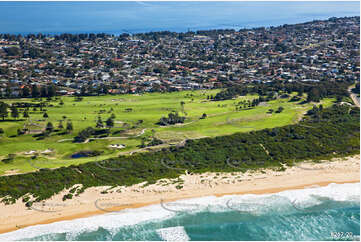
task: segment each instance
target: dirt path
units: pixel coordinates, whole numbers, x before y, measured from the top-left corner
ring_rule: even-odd
[[[269,151],[263,146],[264,145],[260,143],[259,145],[261,146],[266,153],[268,155],[269,155]]]
[[[360,108],[360,100],[358,96],[357,98],[357,94],[352,93],[352,87],[351,85],[348,89],[348,90],[350,94],[351,99],[352,99],[356,106]]]
[[[117,137],[112,137],[96,138],[90,138],[86,139],[83,143],[87,143],[91,140],[107,139],[111,140],[112,139],[125,139],[138,137],[145,133],[146,129],[145,127],[140,133],[134,136],[127,137],[123,136]],[[57,141],[58,143],[66,141],[71,141],[74,139],[62,139]]]
[[[90,138],[86,139],[83,143],[87,143],[91,140],[107,139],[124,139],[133,138],[141,136],[145,132],[146,128],[144,128],[140,133],[134,136],[126,137],[122,136],[118,137],[112,137],[96,138]]]
[[[57,141],[58,143],[68,141],[74,140],[72,139],[62,139]]]

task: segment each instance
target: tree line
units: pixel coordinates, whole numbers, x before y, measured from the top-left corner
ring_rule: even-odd
[[[302,97],[303,94],[307,94],[307,98],[306,102],[318,102],[323,98],[332,96],[336,97],[348,96],[347,87],[353,83],[346,80],[342,81],[338,81],[332,82],[328,81],[314,82],[306,82],[302,83],[298,82],[279,82],[277,81],[269,83],[243,83],[235,85],[230,83],[230,86],[225,89],[220,91],[214,96],[210,96],[207,98],[213,101],[227,100],[232,99],[238,96],[244,96],[248,94],[257,94],[265,97],[265,101],[268,101],[274,99],[276,94],[280,91],[289,94],[293,92],[297,92],[297,96]]]
[[[53,97],[57,95],[57,87],[53,84],[49,84],[51,85],[44,85],[40,86],[40,88],[36,85],[31,85],[22,87],[20,90],[19,96],[25,98],[36,98],[45,97],[49,98]],[[18,98],[18,96],[14,95],[12,91],[12,87],[11,84],[8,84],[5,89],[5,93],[0,92],[0,98]]]

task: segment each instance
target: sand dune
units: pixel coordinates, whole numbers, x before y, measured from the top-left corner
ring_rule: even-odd
[[[110,189],[109,187],[93,187],[85,190],[85,192],[70,200],[62,201],[62,197],[67,194],[66,190],[45,201],[33,205],[33,209],[27,209],[20,199],[13,205],[0,204],[0,234],[28,226],[84,217],[120,210],[126,208],[134,208],[166,201],[214,195],[219,196],[231,194],[251,194],[272,193],[292,189],[300,189],[316,185],[323,186],[333,183],[349,183],[360,182],[360,155],[351,157],[335,159],[316,164],[305,162],[284,171],[266,170],[255,172],[248,172],[189,174],[184,174],[178,179],[162,179],[155,184],[147,185],[143,183],[127,187],[118,187]]]

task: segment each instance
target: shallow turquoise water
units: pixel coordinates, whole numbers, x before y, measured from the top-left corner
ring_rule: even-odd
[[[287,191],[270,195],[239,195],[219,197],[207,197],[157,205],[87,218],[30,227],[6,234],[0,235],[0,240],[74,240],[78,241],[91,240],[360,240],[360,214],[359,183],[355,184],[332,184],[326,187]]]
[[[184,213],[167,220],[138,224],[134,226],[127,226],[118,228],[116,232],[110,231],[101,227],[94,231],[83,232],[71,237],[71,239],[79,241],[84,240],[164,240],[158,231],[164,228],[168,228],[163,232],[171,238],[176,232],[183,234],[178,237],[194,240],[284,240],[332,240],[331,232],[345,232],[359,235],[360,227],[360,205],[349,203],[342,203],[327,207],[315,212],[286,211],[282,214],[276,213],[268,213],[261,216],[255,216],[248,214],[241,214],[235,211],[223,212],[201,212],[193,214]],[[66,233],[52,234],[35,237],[31,240],[67,240],[70,236]],[[350,239],[349,234],[343,237]]]

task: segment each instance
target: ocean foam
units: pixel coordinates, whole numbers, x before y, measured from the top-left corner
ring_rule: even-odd
[[[198,206],[200,210],[207,210],[211,212],[226,211],[231,209],[243,211],[243,204],[253,204],[252,209],[244,212],[256,214],[266,212],[270,209],[276,212],[283,210],[286,204],[289,208],[293,203],[298,205],[302,204],[313,205],[319,203],[315,196],[329,199],[337,201],[347,201],[360,202],[360,183],[352,183],[350,184],[333,184],[323,187],[315,187],[303,189],[289,190],[273,194],[268,194],[258,195],[254,194],[236,195],[228,195],[220,197],[210,196],[191,199],[186,199],[168,203],[162,203],[166,206],[170,204],[175,203],[182,207],[182,212],[186,212],[187,207],[191,208],[190,212],[195,212],[194,208]],[[37,237],[45,234],[67,233],[67,237],[72,238],[78,234],[90,231],[96,231],[100,226],[114,234],[118,231],[118,228],[129,225],[133,225],[148,221],[163,220],[173,217],[176,213],[165,209],[159,204],[133,209],[127,209],[120,213],[112,213],[67,221],[56,222],[51,224],[31,226],[26,228],[4,234],[0,234],[0,240],[18,240]],[[173,227],[169,230],[160,229],[159,231],[164,238],[168,238],[169,231],[175,231]],[[230,203],[232,203],[232,207],[226,205]],[[176,231],[180,231],[178,227]],[[170,239],[175,241],[175,238]]]
[[[70,238],[74,238],[75,236],[84,232],[95,231],[100,227],[116,233],[116,229],[123,226],[133,225],[150,220],[161,220],[172,216],[175,214],[163,209],[160,205],[153,205],[135,209],[127,209],[120,213],[111,213],[66,221],[62,221],[49,224],[32,226],[22,229],[4,234],[0,234],[0,240],[20,240],[28,238],[32,238],[48,234],[65,233],[69,233]]]
[[[179,226],[175,227],[174,227],[159,229],[157,231],[158,235],[165,241],[189,241],[190,239],[187,234],[184,228],[185,227]]]

